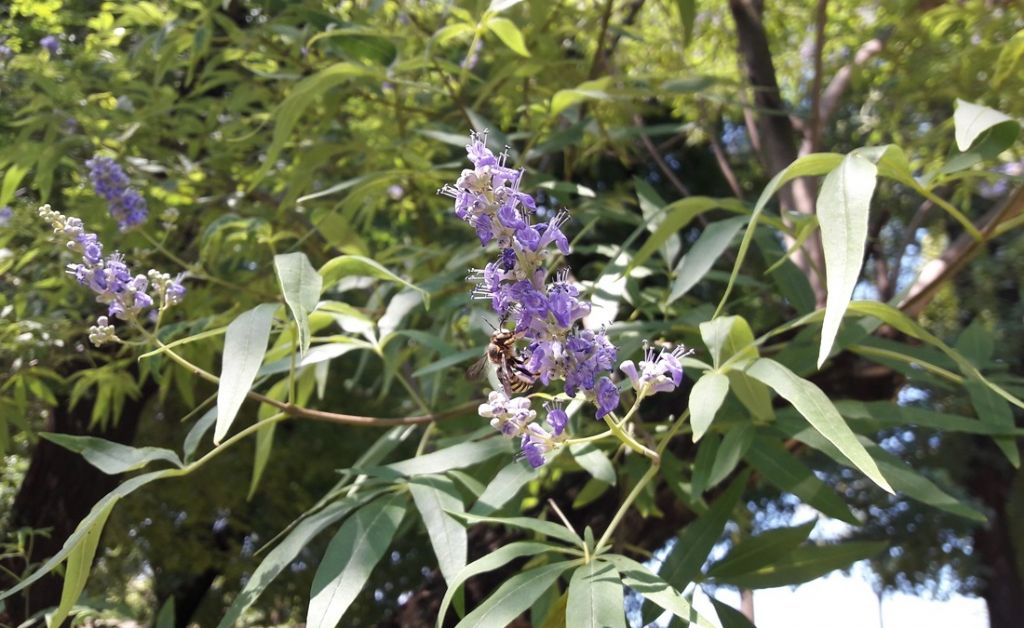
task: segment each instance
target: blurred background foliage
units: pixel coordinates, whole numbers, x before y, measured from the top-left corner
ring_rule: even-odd
[[[354,310],[319,322],[355,333],[367,321],[422,333],[389,342],[381,355],[349,353],[331,362],[323,408],[356,414],[399,416],[421,412],[403,384],[408,381],[429,408],[443,409],[480,396],[460,373],[489,335],[464,281],[467,267],[484,263],[476,242],[434,190],[457,177],[468,130],[484,129],[529,171],[526,187],[547,207],[569,206],[577,278],[591,282],[628,262],[618,247],[645,220],[644,195],[658,206],[692,194],[753,201],[777,169],[760,123],[784,120],[794,144],[834,153],[887,142],[902,145],[917,173],[933,170],[953,152],[951,114],[956,97],[1024,116],[1024,18],[1019,2],[993,0],[895,0],[808,2],[609,0],[494,2],[392,2],[238,1],[90,2],[13,0],[0,10],[0,41],[11,53],[0,62],[0,205],[14,209],[0,231],[0,537],[5,569],[0,584],[54,552],[85,510],[114,483],[39,439],[39,431],[59,430],[175,449],[213,388],[159,357],[136,361],[139,347],[97,351],[84,336],[98,311],[89,294],[60,272],[69,256],[55,246],[33,210],[42,201],[83,220],[111,249],[123,250],[136,267],[187,273],[188,299],[162,332],[172,339],[215,328],[276,293],[272,255],[301,249],[316,266],[341,253],[369,256],[432,294],[430,310],[394,299],[400,287],[352,280],[336,292]],[[248,500],[252,448],[235,449],[195,476],[147,487],[114,511],[86,594],[91,607],[148,623],[173,595],[179,623],[214,624],[255,565],[254,552],[331,487],[336,475],[379,435],[370,430],[297,422],[278,428],[270,464],[256,493]],[[952,493],[987,513],[987,526],[888,495],[809,449],[796,451],[867,520],[853,535],[891,540],[891,551],[872,562],[880,589],[979,594],[1011,613],[1022,610],[1024,499],[1021,476],[986,437],[878,425],[875,440]],[[948,342],[986,348],[974,360],[1020,396],[1022,242],[1012,234],[993,243],[913,314]],[[698,221],[681,230],[672,250],[601,291],[619,301],[616,330],[623,345],[637,347],[641,336],[700,346],[694,324],[709,318],[735,258],[727,251],[703,281],[677,301],[668,299],[675,256],[694,242],[706,223]],[[889,301],[914,283],[923,264],[942,255],[962,232],[957,224],[904,187],[884,182],[874,202],[868,260],[858,294]],[[927,374],[843,353],[815,380],[831,397],[887,401],[974,416],[961,390]],[[430,607],[418,592],[443,591],[424,533],[418,530],[403,539],[346,618],[347,625],[408,624]],[[812,287],[791,262],[765,276],[764,272],[785,250],[769,238],[747,264],[728,309],[764,331],[815,305]],[[143,230],[121,234],[88,184],[85,160],[98,153],[117,157],[149,202],[151,219]],[[971,217],[982,217],[1022,184],[1020,145],[944,185],[939,193]],[[256,603],[246,621],[261,625],[299,621],[325,540],[320,538]],[[751,7],[768,45],[785,116],[763,107],[744,54],[751,32],[737,28],[736,14]],[[552,494],[573,503],[588,482],[577,465],[564,459],[525,491],[526,512]],[[770,484],[754,482],[744,534],[788,522],[795,503]],[[650,536],[628,540],[653,553],[692,516],[685,503],[667,507],[659,493],[649,496],[646,512],[663,523]],[[54,603],[59,579],[12,607],[12,618]],[[185,345],[181,353],[204,368],[216,370],[217,341]],[[682,394],[644,406],[651,421],[686,407]],[[480,424],[472,415],[436,425],[443,435],[465,433]],[[777,346],[797,353],[816,341],[803,333]],[[503,540],[471,537],[471,559]],[[672,452],[689,468],[700,451],[693,445]],[[578,517],[600,523],[599,507],[579,504]],[[834,84],[838,92],[828,116],[816,112]],[[55,53],[38,44],[48,34],[60,40]]]

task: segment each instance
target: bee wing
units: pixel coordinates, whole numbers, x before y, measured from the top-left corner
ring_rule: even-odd
[[[487,356],[485,355],[467,369],[466,374],[467,378],[471,380],[479,379],[488,361]]]

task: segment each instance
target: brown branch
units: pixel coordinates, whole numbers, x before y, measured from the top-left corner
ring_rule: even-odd
[[[976,240],[968,233],[961,234],[939,257],[926,264],[906,297],[899,307],[905,313],[912,317],[919,315],[935,296],[944,283],[950,280],[965,267],[967,263],[981,252],[999,225],[1015,217],[1024,213],[1024,186],[1016,190],[1003,204],[987,212],[980,221],[979,230],[983,236],[981,240]]]
[[[814,65],[814,72],[810,94],[811,98],[810,120],[804,132],[809,148],[809,153],[816,151],[820,141],[822,119],[820,113],[821,92],[823,77],[823,56],[825,40],[825,27],[827,19],[827,0],[819,0],[817,6],[815,28],[815,42],[813,55]]]
[[[675,188],[681,196],[686,197],[690,196],[691,194],[687,187],[674,174],[659,152],[656,147],[647,135],[641,132],[639,137],[645,148],[660,170]],[[642,132],[643,126],[643,119],[638,115],[634,115],[634,123]]]

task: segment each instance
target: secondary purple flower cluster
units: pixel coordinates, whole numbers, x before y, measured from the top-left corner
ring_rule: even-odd
[[[51,55],[55,55],[59,52],[60,46],[60,42],[57,36],[51,34],[45,36],[39,40],[40,46],[48,51]]]
[[[130,187],[130,181],[121,167],[111,158],[97,155],[85,163],[90,168],[89,177],[97,194],[107,201],[111,215],[117,221],[121,231],[125,231],[145,221],[148,215],[147,203],[140,193]]]
[[[168,274],[152,270],[146,275],[139,274],[133,275],[122,254],[116,251],[103,257],[103,245],[96,234],[86,231],[81,218],[68,217],[54,210],[48,205],[43,205],[38,211],[40,216],[51,225],[56,235],[65,241],[67,248],[81,256],[81,262],[67,265],[67,272],[95,293],[97,301],[108,306],[108,315],[99,317],[97,324],[90,329],[90,339],[97,345],[116,339],[113,328],[109,323],[108,316],[125,320],[135,320],[153,308],[155,300],[161,309],[180,303],[184,299],[185,291],[181,275],[172,279]]]
[[[472,226],[483,246],[494,242],[499,249],[498,257],[483,269],[472,271],[477,285],[473,296],[488,300],[503,322],[511,322],[514,332],[529,342],[523,353],[526,369],[545,385],[554,380],[564,381],[564,392],[572,398],[581,392],[597,406],[597,418],[603,418],[619,405],[618,389],[607,375],[615,363],[616,349],[603,330],[586,330],[575,323],[590,312],[590,302],[581,299],[579,291],[570,281],[567,268],[557,272],[549,282],[544,261],[555,249],[563,255],[569,254],[569,243],[562,229],[569,215],[562,210],[546,221],[534,222],[538,207],[533,197],[519,190],[524,172],[507,166],[507,153],[496,155],[486,147],[486,134],[473,134],[466,150],[474,168],[464,170],[455,185],[445,185],[439,192],[455,199],[455,215]],[[509,399],[497,391],[481,409],[481,415],[495,418],[505,435],[522,437],[522,454],[535,466],[543,464],[544,454],[553,449],[564,432],[564,410],[549,407],[548,422],[551,432],[526,420],[529,400]],[[514,408],[511,414],[502,414],[509,408]]]

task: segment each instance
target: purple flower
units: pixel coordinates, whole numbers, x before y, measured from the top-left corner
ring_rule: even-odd
[[[683,346],[679,346],[670,351],[661,350],[656,356],[653,348],[645,348],[645,358],[639,362],[639,370],[632,360],[624,361],[618,368],[630,378],[632,386],[638,395],[644,396],[661,392],[669,392],[678,387],[682,380],[683,372],[680,359],[692,352]]]
[[[482,417],[491,419],[490,425],[507,436],[516,436],[522,434],[530,423],[536,418],[536,412],[531,409],[529,398],[515,398],[511,399],[502,391],[492,391],[486,403],[479,405],[478,414]]]
[[[6,227],[10,221],[13,216],[13,212],[12,208],[8,206],[3,206],[5,207],[0,207],[0,227]]]
[[[53,34],[42,37],[39,41],[40,46],[48,51],[51,55],[55,55],[58,53],[60,46],[60,40]]]
[[[133,274],[121,253],[115,252],[103,258],[103,246],[96,234],[86,231],[80,219],[66,216],[51,209],[48,204],[39,208],[39,215],[53,227],[54,233],[64,239],[68,249],[82,256],[80,262],[68,264],[67,270],[80,284],[89,288],[96,294],[96,301],[107,305],[109,316],[126,320],[137,319],[154,314],[154,300],[151,291],[161,299],[161,309],[181,302],[185,292],[180,275],[173,280],[169,275],[152,270],[147,275]],[[90,337],[94,342],[105,342],[115,337],[106,317],[101,317],[99,324],[90,329]]]
[[[596,389],[596,399],[598,407],[597,418],[600,419],[612,412],[618,407],[619,401],[619,391],[613,382],[607,377],[603,377],[598,383]]]
[[[546,454],[553,448],[550,436],[543,428],[535,424],[530,424],[523,435],[521,443],[521,454],[533,468],[540,468],[546,461]]]
[[[10,47],[5,44],[0,44],[0,62],[4,62],[10,59],[14,55],[13,51]]]
[[[130,181],[121,167],[111,158],[97,155],[85,163],[90,168],[89,177],[97,194],[106,200],[112,217],[117,220],[121,231],[126,231],[145,221],[148,215],[147,201],[134,189],[129,187]]]
[[[563,433],[568,423],[568,417],[560,402],[556,401],[545,402],[544,406],[548,413],[546,421],[551,427],[554,434],[559,435]]]

